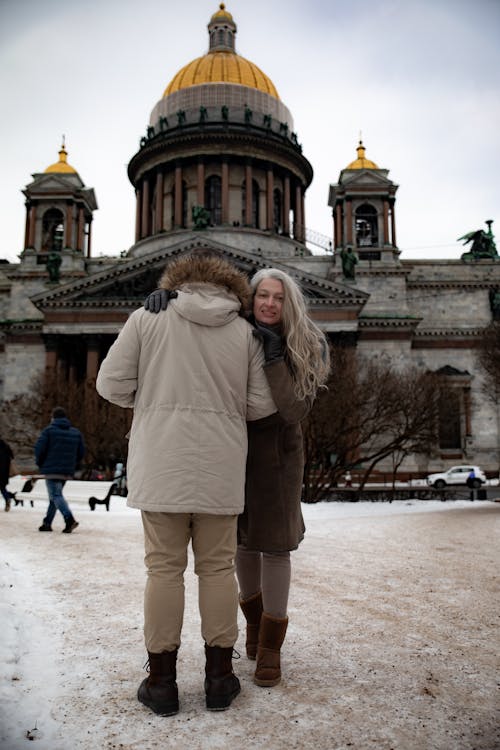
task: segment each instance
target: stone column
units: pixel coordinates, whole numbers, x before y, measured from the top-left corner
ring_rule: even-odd
[[[346,243],[349,245],[353,245],[353,236],[352,215],[352,200],[346,200]]]
[[[68,362],[67,341],[65,337],[61,337],[61,345],[58,350],[58,354],[56,366],[56,383],[58,389],[63,387],[67,383],[68,375]]]
[[[99,363],[100,340],[98,336],[87,335],[89,336],[85,336],[87,347],[86,370],[86,380],[94,380],[97,378]]]
[[[336,214],[335,219],[335,247],[342,247],[343,228],[342,227],[342,208],[340,203],[337,203],[335,210]]]
[[[85,226],[84,210],[81,205],[78,210],[78,217],[77,240],[77,244],[76,249],[79,251],[83,251],[84,245],[84,224]]]
[[[221,221],[223,225],[227,225],[229,222],[229,167],[227,159],[223,159],[221,167]]]
[[[396,235],[395,212],[395,205],[393,201],[391,208],[391,224],[392,246],[397,248]]]
[[[204,161],[200,160],[197,166],[197,203],[200,207],[205,205],[205,166]]]
[[[136,190],[136,211],[135,234],[135,241],[138,242],[141,238],[141,224],[142,202],[142,192],[139,186]]]
[[[284,178],[283,210],[284,214],[283,219],[283,232],[285,236],[290,236],[290,178],[288,174]]]
[[[273,230],[273,211],[274,205],[273,201],[274,181],[274,176],[272,167],[268,167],[266,177],[266,230]]]
[[[24,249],[27,249],[29,241],[29,226],[30,208],[28,203],[26,203],[26,209],[25,226],[24,245]]]
[[[385,246],[389,244],[389,221],[388,223],[389,215],[389,210],[388,201],[384,198],[383,205],[383,239],[382,246]]]
[[[27,245],[30,249],[35,247],[36,215],[36,205],[31,204],[29,211],[29,216],[28,223],[29,225]]]
[[[303,228],[302,233],[302,241],[306,242],[305,241],[306,237],[306,227],[305,204],[305,193],[302,189],[300,192],[301,210],[301,219]]]
[[[45,370],[55,372],[57,365],[57,336],[53,335],[44,335],[44,341],[46,354],[45,361]]]
[[[155,212],[155,225],[154,230],[157,235],[163,228],[163,173],[160,169],[157,174],[156,179],[156,189]]]
[[[245,169],[245,225],[251,227],[253,220],[252,214],[253,198],[253,170],[251,162],[247,161]]]
[[[149,183],[148,179],[144,179],[142,189],[142,197],[141,230],[141,238],[149,236],[150,232],[150,215],[149,208],[150,196]]]
[[[174,228],[178,228],[182,227],[182,168],[180,165],[176,165],[175,170],[175,185],[174,216]]]
[[[73,347],[71,347],[68,353],[68,381],[71,386],[76,386],[77,382],[77,366],[76,359],[74,353]],[[71,344],[71,338],[70,340],[70,346]]]
[[[299,241],[303,241],[304,228],[303,224],[302,207],[302,193],[300,184],[297,184],[295,191],[295,200],[294,223],[295,223],[294,234],[295,239]]]
[[[90,217],[88,223],[88,236],[87,253],[87,257],[90,258],[91,256],[91,239],[92,221],[92,217]]]
[[[67,204],[65,214],[66,214],[65,218],[64,247],[67,248],[73,248],[73,242],[72,238],[73,232],[73,204]]]

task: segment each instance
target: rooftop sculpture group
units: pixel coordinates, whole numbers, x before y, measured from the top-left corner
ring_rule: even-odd
[[[492,259],[497,260],[499,257],[491,227],[493,220],[488,220],[485,222],[488,226],[488,231],[486,232],[482,229],[470,232],[461,237],[457,241],[464,241],[464,244],[472,243],[469,251],[461,255],[462,261],[469,262],[484,259]]]

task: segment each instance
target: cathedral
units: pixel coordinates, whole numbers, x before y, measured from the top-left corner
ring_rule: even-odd
[[[85,185],[69,159],[64,141],[57,160],[24,187],[26,218],[24,247],[18,263],[0,262],[0,401],[31,389],[34,376],[49,372],[78,382],[95,379],[99,365],[129,314],[144,302],[170,258],[195,248],[214,248],[250,275],[262,267],[281,267],[299,282],[307,298],[310,314],[333,341],[340,340],[358,348],[360,354],[379,358],[394,368],[413,367],[438,373],[453,388],[455,424],[434,457],[414,456],[407,459],[406,471],[425,472],[466,461],[479,464],[489,472],[499,471],[500,415],[484,395],[482,374],[476,356],[478,338],[485,326],[500,315],[500,263],[489,224],[490,250],[469,253],[456,260],[403,260],[397,245],[397,187],[387,170],[368,158],[361,140],[329,189],[333,236],[323,243],[308,232],[304,198],[314,175],[294,129],[293,116],[267,74],[236,52],[236,23],[222,2],[208,23],[208,52],[183,66],[168,83],[160,100],[153,106],[140,146],[128,163],[128,176],[136,196],[135,239],[123,256],[92,257],[92,219],[98,203],[94,189]],[[316,240],[324,247],[321,255],[309,249]]]

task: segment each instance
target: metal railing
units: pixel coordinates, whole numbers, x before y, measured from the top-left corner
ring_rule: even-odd
[[[328,236],[302,225],[294,224],[293,229],[293,238],[299,241],[312,244],[328,252],[333,254],[334,249],[333,246],[333,239]]]

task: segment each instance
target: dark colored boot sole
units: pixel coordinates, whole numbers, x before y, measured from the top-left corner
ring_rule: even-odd
[[[178,700],[172,700],[166,701],[156,700],[150,695],[148,686],[147,685],[147,677],[140,686],[137,693],[137,697],[140,702],[158,715],[167,717],[177,714],[179,711],[179,704]]]
[[[266,679],[268,680],[258,678],[254,676],[253,681],[255,685],[262,687],[272,687],[278,685],[281,681],[281,673],[278,677],[271,679]]]
[[[72,533],[72,531],[76,529],[79,526],[79,522],[75,521],[71,524],[71,525],[62,530],[62,533],[68,533],[66,534]]]
[[[241,692],[241,687],[237,678],[233,675],[237,683],[235,683],[233,690],[227,693],[215,695],[206,694],[206,706],[209,711],[223,711],[229,708],[233,700]],[[207,687],[204,688],[207,692]]]

